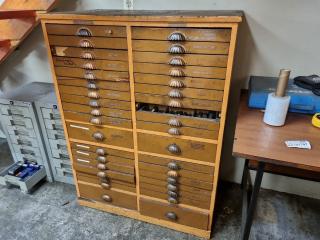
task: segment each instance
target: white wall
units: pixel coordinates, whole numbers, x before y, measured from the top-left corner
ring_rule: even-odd
[[[237,53],[233,77],[230,102],[222,163],[222,178],[240,183],[243,161],[234,159],[231,154],[239,91],[241,87],[246,86],[248,76],[255,75],[276,76],[280,68],[292,68],[292,76],[306,74],[319,73],[320,51],[320,34],[319,30],[320,22],[320,15],[318,11],[320,7],[320,1],[315,0],[302,1],[298,0],[189,0],[133,0],[135,9],[159,10],[160,9],[211,10],[229,9],[244,10],[246,17],[240,29]],[[40,27],[37,28],[15,54],[0,66],[0,89],[5,91],[14,87],[34,81],[51,82],[49,67]],[[320,198],[320,184],[296,179],[266,174],[262,185],[266,188]],[[123,7],[123,0],[60,0],[59,10],[82,10],[100,8],[119,9]]]

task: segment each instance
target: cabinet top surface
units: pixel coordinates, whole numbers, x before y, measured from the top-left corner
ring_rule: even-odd
[[[197,11],[177,10],[108,10],[99,9],[95,10],[84,11],[74,12],[56,12],[40,15],[41,19],[75,19],[98,20],[108,20],[111,18],[124,21],[128,20],[145,21],[166,21],[171,20],[175,21],[179,20],[193,20],[199,22],[206,22],[210,21],[215,22],[241,22],[242,20],[243,12],[239,10],[201,10]]]

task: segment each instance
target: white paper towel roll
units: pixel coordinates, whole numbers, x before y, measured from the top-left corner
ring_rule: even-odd
[[[283,126],[285,122],[290,102],[290,96],[281,97],[277,97],[274,93],[269,93],[264,116],[264,117],[263,121],[267,124],[274,126]]]

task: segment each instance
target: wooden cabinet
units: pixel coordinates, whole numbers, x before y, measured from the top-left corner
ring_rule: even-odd
[[[210,237],[214,209],[226,116],[229,90],[238,25],[242,19],[242,12],[196,11],[192,12],[176,11],[96,11],[89,12],[42,15],[42,22],[64,126],[80,204],[145,221],[206,238]]]

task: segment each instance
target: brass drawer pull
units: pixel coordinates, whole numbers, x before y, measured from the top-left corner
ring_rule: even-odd
[[[96,116],[101,116],[102,114],[100,110],[98,109],[94,109],[91,111],[91,115]]]
[[[168,196],[176,199],[178,198],[178,194],[176,192],[169,190],[168,192]]]
[[[169,169],[174,170],[179,170],[180,168],[178,164],[179,163],[173,162],[169,162],[167,166],[168,166]]]
[[[98,177],[102,178],[106,178],[107,177],[107,173],[100,171],[102,172],[98,172],[97,175]]]
[[[185,72],[184,74],[183,70],[179,69],[174,69],[176,68],[172,69],[169,71],[169,75],[175,77],[183,77],[185,76]]]
[[[82,52],[80,57],[83,59],[85,59],[94,60],[95,58],[94,54],[89,52]]]
[[[168,104],[168,106],[172,107],[181,108],[182,106],[181,102],[180,102],[176,100],[170,100]]]
[[[100,156],[102,156],[106,155],[106,151],[105,150],[101,148],[97,148],[96,150],[96,154]]]
[[[167,39],[170,41],[185,41],[186,39],[185,35],[183,33],[179,32],[174,32],[170,34]]]
[[[177,171],[171,170],[167,172],[168,177],[175,178],[175,179],[178,178],[179,175]]]
[[[100,118],[98,118],[94,117],[90,119],[90,123],[93,124],[98,125],[102,125],[102,122]]]
[[[177,183],[177,179],[172,177],[168,177],[167,180],[168,184],[176,185]]]
[[[89,62],[87,62],[83,64],[82,68],[89,70],[93,70],[96,69],[96,68],[93,63]]]
[[[97,90],[98,88],[95,82],[89,82],[87,85],[87,87],[88,89]]]
[[[97,132],[93,133],[92,137],[98,141],[103,141],[105,137],[104,136],[101,132]]]
[[[173,88],[183,88],[184,86],[184,85],[183,81],[176,79],[171,79],[168,85]]]
[[[101,186],[102,188],[106,189],[110,189],[111,187],[109,183],[103,182],[102,181]]]
[[[181,151],[180,147],[176,144],[170,144],[169,146],[168,144],[167,150],[171,153],[176,154],[180,154],[181,152]]]
[[[103,194],[102,199],[107,202],[111,202],[112,200],[112,198],[108,195],[104,195]]]
[[[107,170],[107,168],[105,164],[99,163],[97,166],[98,169],[101,170]]]
[[[168,124],[173,127],[181,127],[182,125],[181,121],[180,120],[175,118],[171,118],[170,120],[169,118]]]
[[[81,39],[83,40],[80,40],[79,46],[82,48],[93,48],[94,47],[92,43],[90,41],[86,39]]]
[[[95,100],[90,100],[89,102],[89,106],[95,108],[101,107],[100,106],[99,101]]]
[[[186,53],[186,51],[185,47],[179,44],[174,44],[172,45],[171,45],[168,51],[170,52],[168,53],[175,54],[182,54]]]
[[[168,134],[173,135],[181,135],[180,130],[176,128],[171,128],[168,130]]]
[[[89,71],[86,71],[84,74],[84,78],[88,80],[96,80],[96,77],[93,72]]]
[[[107,35],[112,35],[113,33],[112,29],[106,29],[106,31],[105,31]]]
[[[88,94],[89,99],[90,98],[99,99],[99,95],[97,91],[89,91]]]
[[[183,94],[178,90],[176,89],[172,89],[174,90],[171,90],[168,94],[169,97],[174,98],[183,98]]]
[[[172,57],[168,63],[169,65],[176,66],[185,66],[186,64],[183,58],[181,57],[173,57],[173,59]]]
[[[83,27],[79,28],[77,32],[77,36],[87,37],[91,37],[92,35],[91,31],[87,28]]]
[[[170,197],[169,196],[168,201],[170,204],[178,204],[178,200],[176,198]]]
[[[107,161],[106,157],[102,156],[99,156],[95,159],[99,162],[102,163],[106,163]]]
[[[173,212],[169,212],[165,214],[166,218],[168,218],[170,220],[176,221],[177,219],[177,215]]]

